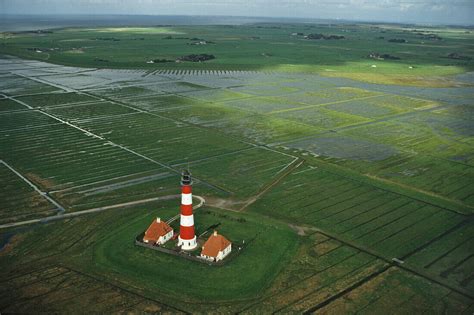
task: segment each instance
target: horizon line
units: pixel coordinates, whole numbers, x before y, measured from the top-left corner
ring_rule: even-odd
[[[421,22],[400,22],[377,20],[353,19],[306,17],[275,16],[259,16],[237,15],[216,15],[194,14],[151,14],[115,13],[111,14],[103,13],[50,13],[46,14],[42,13],[0,13],[0,16],[35,16],[33,17],[42,16],[126,16],[169,17],[228,17],[237,18],[260,19],[289,19],[296,20],[319,21],[351,22],[373,24],[385,24],[402,25],[425,26],[455,26],[474,27],[474,24],[452,23]],[[185,24],[176,24],[179,25],[187,25]]]

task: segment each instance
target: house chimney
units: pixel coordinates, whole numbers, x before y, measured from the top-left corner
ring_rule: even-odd
[[[216,236],[217,236],[217,232],[218,231],[214,230],[213,235]]]
[[[156,222],[159,223],[161,222],[161,219],[158,217],[157,216]]]

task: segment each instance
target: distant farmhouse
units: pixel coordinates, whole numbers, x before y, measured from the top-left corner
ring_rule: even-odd
[[[232,243],[223,236],[218,234],[216,230],[205,243],[202,247],[201,258],[205,259],[209,261],[213,261],[217,262],[225,258],[231,252],[232,248]]]
[[[173,237],[174,233],[173,229],[165,222],[158,218],[153,221],[146,231],[143,240],[144,243],[156,245],[161,245],[165,243]]]

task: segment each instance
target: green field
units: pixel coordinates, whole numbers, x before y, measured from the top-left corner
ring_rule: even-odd
[[[446,28],[399,27],[394,25],[346,24],[271,24],[267,23],[241,26],[214,26],[138,27],[80,28],[70,28],[54,30],[50,33],[41,34],[21,33],[2,33],[0,53],[8,54],[66,65],[104,68],[157,69],[236,70],[254,70],[323,73],[332,76],[346,77],[369,82],[431,86],[450,86],[455,82],[445,76],[472,70],[474,66],[473,60],[459,60],[446,58],[453,53],[473,58],[472,33],[462,29]],[[146,62],[155,59],[174,60],[186,54],[214,54],[216,59],[201,63],[184,62],[180,63],[171,62],[152,64]],[[340,40],[310,40],[293,33],[334,35],[345,36]],[[366,57],[373,52],[395,56],[399,60],[372,60]],[[392,43],[390,39],[405,39],[406,43]],[[204,40],[205,45],[192,45]],[[440,39],[426,38],[431,35]]]
[[[295,251],[299,243],[298,237],[284,224],[269,220],[265,223],[261,222],[259,217],[249,214],[225,213],[208,208],[199,209],[196,213],[196,228],[201,231],[219,222],[221,232],[234,242],[235,251],[243,241],[247,244],[240,254],[223,267],[215,267],[190,261],[134,246],[133,239],[144,230],[157,215],[167,219],[175,214],[177,208],[176,201],[158,204],[151,204],[144,208],[135,208],[117,212],[113,215],[105,213],[39,227],[27,233],[23,242],[32,244],[1,259],[2,267],[8,273],[2,274],[2,309],[7,305],[22,304],[21,299],[35,292],[28,287],[29,276],[25,276],[26,287],[16,289],[18,279],[11,281],[9,276],[21,272],[22,265],[11,264],[19,260],[25,264],[31,264],[39,260],[43,261],[41,268],[35,268],[34,273],[40,273],[45,269],[63,268],[70,271],[62,281],[53,275],[53,281],[69,282],[63,285],[69,287],[76,273],[85,274],[94,279],[121,286],[128,285],[141,287],[142,293],[156,301],[181,305],[177,308],[188,308],[206,301],[213,303],[231,300],[237,295],[241,299],[251,300],[269,285]],[[45,305],[43,310],[59,309],[62,304],[47,306],[56,298],[49,294],[45,301],[41,298],[26,303]],[[84,297],[79,297],[75,307],[80,307]],[[43,284],[44,288],[52,283],[48,281]],[[120,279],[115,278],[117,274],[121,274]],[[114,215],[113,224],[109,222]],[[9,292],[11,288],[19,291]],[[76,236],[70,239],[70,233]],[[69,293],[59,294],[64,297]],[[35,240],[43,240],[38,244]]]
[[[441,36],[439,42],[422,38],[410,27],[378,25],[284,25],[260,24],[240,26],[70,29],[59,29],[47,34],[7,33],[1,38],[0,59],[0,312],[92,312],[249,313],[392,313],[472,314],[474,306],[474,220],[474,152],[472,60],[452,60],[445,56],[459,48],[465,56],[474,56],[470,30],[424,28],[422,32]],[[205,205],[195,212],[196,230],[206,238],[213,226],[234,243],[234,252],[244,243],[243,250],[222,266],[209,266],[133,245],[135,239],[157,215],[167,220],[179,212],[179,173],[189,167],[194,177],[194,194],[205,198]],[[189,53],[215,53],[216,59],[200,63],[145,63],[151,59],[174,59]],[[306,40],[293,32],[345,35],[345,40]],[[366,57],[373,51],[399,56],[400,60],[373,60]],[[206,45],[188,45],[194,37],[214,42]],[[406,38],[408,43],[389,43],[389,38]]]

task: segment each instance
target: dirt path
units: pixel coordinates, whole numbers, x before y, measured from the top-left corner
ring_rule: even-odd
[[[296,158],[281,170],[280,171],[277,177],[265,187],[256,195],[250,198],[239,210],[239,211],[243,211],[249,206],[255,202],[263,195],[273,187],[278,184],[281,180],[287,176],[304,163],[304,159]]]
[[[170,200],[180,198],[180,195],[168,195],[166,196],[157,197],[134,201],[101,207],[93,208],[85,210],[70,213],[62,214],[57,215],[39,219],[35,219],[0,225],[0,229],[4,229],[14,227],[38,223],[45,223],[53,221],[58,220],[66,219],[87,214],[96,213],[112,209],[124,208],[156,201],[165,200]],[[199,203],[192,208],[197,209],[203,206],[206,200],[203,197],[194,195],[193,197],[199,200]],[[170,222],[175,220],[179,217],[179,213],[169,221]]]

